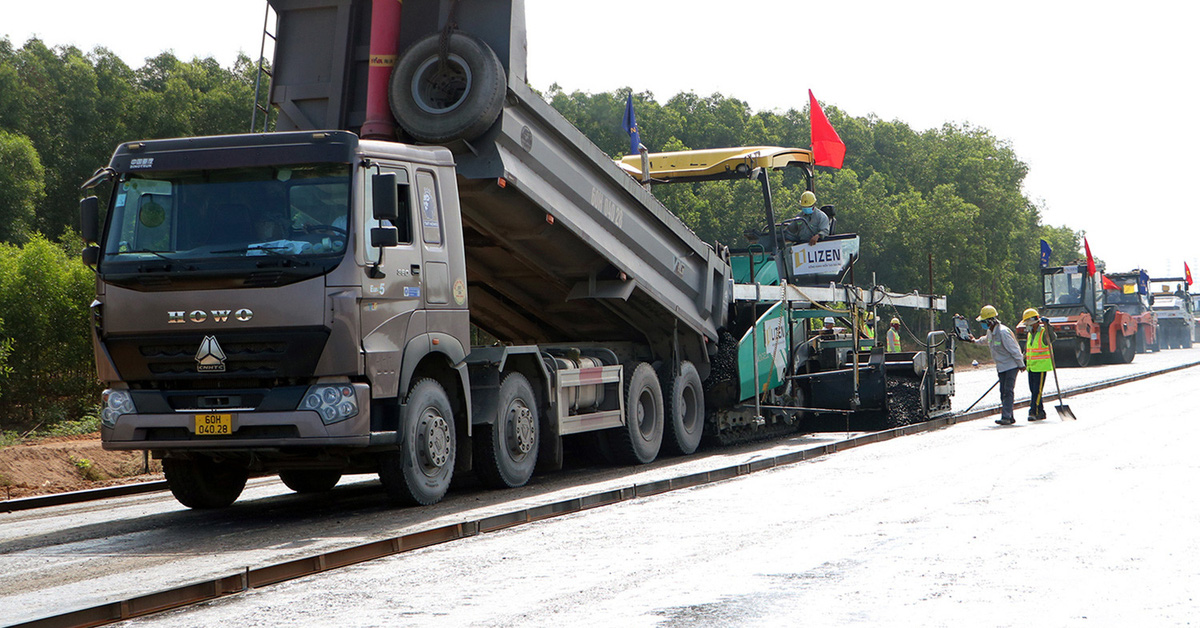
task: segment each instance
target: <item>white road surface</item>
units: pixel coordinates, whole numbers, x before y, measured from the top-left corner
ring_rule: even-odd
[[[1187,489],[1200,483],[1200,413],[1195,406],[1200,367],[1067,400],[1079,422],[1048,421],[1000,428],[987,419],[873,445],[721,483],[656,496],[467,539],[290,582],[133,622],[161,626],[923,626],[1185,626],[1200,619],[1200,504]],[[988,372],[965,373],[956,407],[965,407],[990,383]],[[1148,366],[1158,356],[1140,356],[1127,370]],[[1064,370],[1064,379],[1082,377],[1086,370]]]

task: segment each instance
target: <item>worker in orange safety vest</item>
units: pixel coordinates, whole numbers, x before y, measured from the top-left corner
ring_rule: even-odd
[[[1023,319],[1027,332],[1025,357],[1030,393],[1029,421],[1044,420],[1047,416],[1042,403],[1044,387],[1047,373],[1053,370],[1052,344],[1056,340],[1052,326],[1048,324],[1048,320],[1040,317],[1036,309],[1028,307],[1023,314]]]

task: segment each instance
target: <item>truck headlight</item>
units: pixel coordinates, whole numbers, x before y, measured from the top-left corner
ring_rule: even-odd
[[[102,424],[108,427],[114,427],[119,416],[123,414],[131,414],[136,412],[130,393],[124,390],[110,390],[103,391],[102,398],[102,407],[101,418]]]
[[[320,415],[323,423],[329,424],[345,420],[356,416],[359,412],[357,400],[353,386],[346,384],[318,385],[310,387],[304,396],[299,409],[315,411]]]

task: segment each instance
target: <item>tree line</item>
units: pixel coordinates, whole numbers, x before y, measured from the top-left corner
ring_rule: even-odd
[[[117,144],[130,140],[244,132],[249,130],[257,64],[243,55],[228,69],[211,58],[184,61],[164,52],[134,69],[103,47],[86,53],[72,46],[50,48],[36,38],[17,48],[0,38],[0,400],[0,430],[26,429],[81,413],[97,400],[89,333],[92,274],[79,260],[78,216],[79,185],[108,160]],[[950,311],[973,315],[983,303],[993,303],[1010,322],[1027,305],[1039,303],[1038,239],[1048,240],[1058,262],[1078,257],[1081,234],[1067,227],[1043,225],[1040,207],[1020,190],[1028,169],[1009,143],[976,126],[947,124],[937,129],[915,130],[903,122],[852,116],[831,105],[825,112],[848,147],[843,169],[818,168],[815,185],[819,203],[837,206],[839,231],[861,234],[861,258],[855,269],[859,285],[873,281],[899,291],[927,290],[931,255],[934,291],[949,295]],[[660,104],[650,92],[633,93],[642,141],[652,152],[750,145],[805,147],[810,145],[808,108],[756,112],[745,102],[719,94],[679,93]],[[760,187],[748,181],[655,186],[654,194],[706,241],[744,247],[743,231],[764,227]],[[554,84],[542,96],[608,154],[620,157],[630,145],[621,121],[628,89],[597,93],[566,92]],[[778,219],[796,214],[804,182],[797,172],[771,175]]]

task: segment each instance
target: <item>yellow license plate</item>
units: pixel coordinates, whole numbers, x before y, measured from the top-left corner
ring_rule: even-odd
[[[228,435],[232,433],[232,414],[197,414],[195,417],[195,434],[203,436],[215,436]]]

